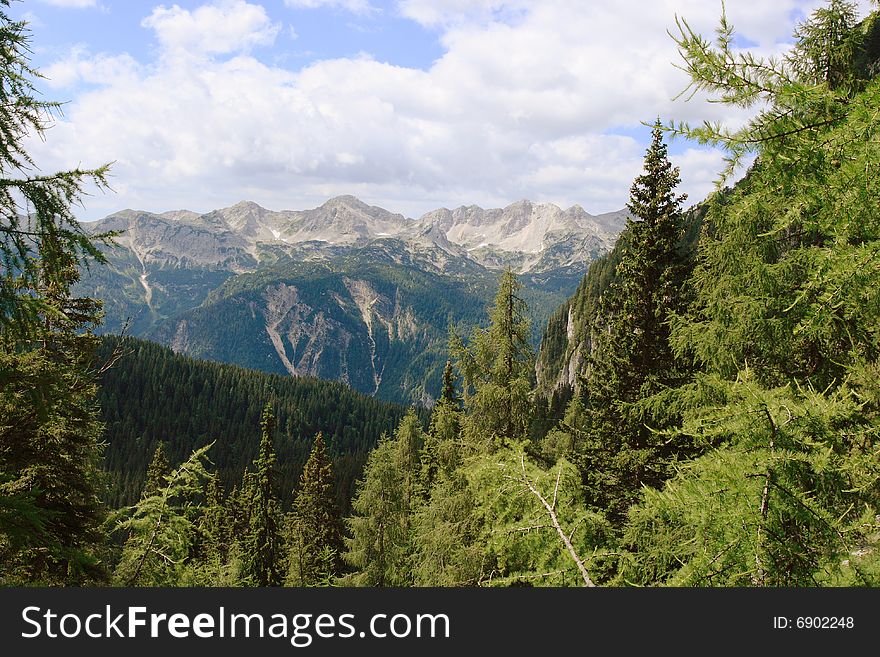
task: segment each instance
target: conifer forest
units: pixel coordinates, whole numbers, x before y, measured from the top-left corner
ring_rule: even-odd
[[[494,300],[476,326],[450,322],[446,363],[433,404],[407,406],[364,395],[339,382],[272,374],[187,357],[158,344],[124,335],[100,335],[102,301],[74,293],[83,273],[101,269],[117,232],[87,233],[74,217],[87,189],[109,187],[112,163],[49,174],[37,170],[27,149],[28,135],[45,135],[62,106],[44,99],[41,74],[31,66],[32,39],[28,26],[7,16],[11,0],[0,0],[0,472],[0,583],[6,586],[461,587],[493,586],[862,587],[880,582],[880,11],[859,20],[851,2],[831,0],[799,24],[787,55],[768,59],[736,46],[734,28],[722,13],[715,35],[701,35],[681,16],[670,27],[691,85],[682,94],[707,94],[719,104],[755,110],[744,125],[679,122],[643,108],[652,138],[628,196],[629,219],[614,248],[591,263],[575,294],[535,330],[520,280],[510,266],[498,276]],[[704,199],[686,198],[669,144],[673,138],[721,148],[727,157],[715,191]]]

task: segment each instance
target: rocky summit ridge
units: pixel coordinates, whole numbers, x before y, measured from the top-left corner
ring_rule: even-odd
[[[118,244],[131,250],[140,261],[173,267],[191,265],[218,267],[238,272],[251,269],[270,252],[300,251],[303,246],[362,247],[375,240],[395,239],[416,250],[440,250],[451,256],[467,259],[492,270],[509,265],[519,273],[544,271],[590,261],[596,253],[611,249],[628,216],[625,210],[593,216],[577,204],[565,210],[554,204],[521,200],[503,208],[485,209],[475,205],[436,209],[415,220],[366,203],[351,195],[334,197],[314,209],[273,211],[249,200],[202,214],[186,210],[154,213],[124,209],[86,227],[92,231],[116,230],[122,233]]]

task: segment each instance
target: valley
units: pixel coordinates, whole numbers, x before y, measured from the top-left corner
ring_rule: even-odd
[[[117,247],[105,249],[110,266],[89,268],[76,291],[104,300],[104,333],[127,333],[167,345],[178,353],[290,376],[308,375],[343,382],[364,393],[392,401],[431,405],[438,395],[441,368],[446,359],[449,326],[467,332],[482,319],[493,294],[499,273],[509,267],[519,275],[529,305],[533,347],[537,346],[548,318],[576,289],[591,262],[611,249],[627,217],[625,210],[593,217],[577,205],[564,210],[552,204],[521,201],[496,210],[471,206],[436,210],[411,220],[350,196],[339,196],[312,210],[274,212],[249,201],[203,214],[183,210],[159,213],[122,210],[86,227],[89,232],[118,231]]]

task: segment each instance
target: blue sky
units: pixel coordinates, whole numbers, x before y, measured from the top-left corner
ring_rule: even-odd
[[[331,196],[349,193],[412,217],[437,207],[474,203],[493,208],[524,198],[567,206],[577,203],[594,214],[623,207],[633,176],[638,175],[649,132],[640,122],[655,119],[744,121],[744,112],[697,100],[673,100],[688,82],[676,67],[677,49],[667,34],[679,14],[707,35],[715,25],[722,5],[704,0],[319,0],[206,0],[166,3],[135,0],[28,0],[14,3],[9,13],[32,23],[34,63],[47,77],[39,86],[47,98],[66,102],[64,114],[43,140],[31,143],[34,156],[43,171],[113,162],[113,193],[88,196],[79,216],[88,221],[127,207],[157,211],[186,208],[204,212],[248,198],[274,210],[313,207]],[[786,50],[794,24],[819,4],[818,0],[726,0],[727,15],[740,31],[740,45],[767,55]],[[682,170],[683,188],[695,202],[709,192],[720,166],[721,154],[678,141],[670,149]]]
[[[366,51],[380,61],[426,69],[444,53],[436,30],[400,15],[394,2],[372,2],[368,10],[353,13],[342,5],[318,7],[287,5],[281,0],[260,2],[271,21],[282,27],[274,44],[256,50],[253,54],[264,62],[288,66],[300,66],[310,61],[355,56]],[[139,60],[147,59],[157,46],[155,37],[139,24],[159,3],[130,0],[124,2],[75,0],[67,4],[62,0],[56,3],[28,0],[14,4],[12,13],[18,18],[30,18],[37,48],[35,63],[43,68],[76,46],[89,45],[94,51],[127,52]],[[174,3],[165,3],[165,7],[178,6],[191,12],[208,3],[199,1],[182,1]]]

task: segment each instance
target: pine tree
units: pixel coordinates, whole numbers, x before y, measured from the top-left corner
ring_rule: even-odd
[[[854,29],[857,23],[857,6],[848,0],[830,0],[827,7],[820,7],[815,10],[808,21],[801,23],[794,32],[796,47],[786,56],[786,61],[799,80],[809,84],[826,85],[831,91],[842,91],[850,95],[864,86],[854,65],[864,35],[858,30]]]
[[[290,520],[288,584],[296,586],[317,586],[332,580],[340,574],[343,546],[342,539],[341,518],[335,500],[335,485],[331,463],[326,452],[322,433],[318,433],[316,437],[308,460],[303,471]]]
[[[652,141],[645,155],[644,171],[633,183],[628,207],[632,215],[626,226],[627,241],[612,284],[601,297],[593,329],[592,351],[581,389],[583,399],[571,403],[586,406],[585,425],[574,428],[574,437],[579,441],[579,461],[590,503],[619,524],[624,519],[627,508],[638,498],[644,485],[657,487],[668,475],[675,448],[656,432],[678,421],[663,404],[649,403],[653,396],[687,381],[688,373],[675,358],[669,340],[669,319],[684,307],[682,288],[687,271],[685,259],[678,248],[683,235],[681,207],[685,197],[674,192],[680,181],[679,170],[670,163],[659,122],[654,125]]]
[[[489,310],[489,327],[475,329],[469,344],[465,345],[453,332],[450,347],[464,382],[464,402],[467,420],[466,432],[468,441],[490,449],[493,442],[517,439],[527,434],[531,413],[530,395],[532,386],[534,357],[529,341],[528,308],[519,293],[521,286],[512,270],[508,269],[501,275],[493,307]]]
[[[79,280],[77,267],[88,259],[103,260],[96,244],[109,239],[110,235],[87,237],[72,215],[71,206],[81,198],[84,185],[91,182],[103,187],[107,168],[32,175],[35,164],[24,148],[27,137],[43,137],[59,105],[39,100],[33,80],[40,75],[29,66],[30,36],[25,23],[12,21],[5,12],[9,0],[0,0],[0,85],[3,101],[0,105],[0,581],[11,584],[72,584],[98,581],[106,575],[97,555],[103,538],[97,529],[105,513],[98,500],[101,427],[93,401],[96,389],[91,360],[96,338],[89,332],[100,319],[100,304],[94,300],[72,298],[71,287]]]
[[[172,471],[165,452],[163,443],[159,441],[146,473],[146,478],[144,488],[142,493],[142,497],[147,497],[153,495],[158,491],[165,487],[167,477]]]
[[[226,562],[233,539],[231,521],[226,507],[218,474],[215,472],[210,478],[206,493],[203,513],[199,523],[199,529],[202,540],[201,550],[206,560],[212,560],[221,564]]]
[[[249,526],[242,542],[242,580],[253,586],[264,587],[281,585],[283,578],[283,547],[280,526],[280,507],[276,491],[275,454],[274,447],[275,419],[271,405],[266,403],[261,420],[261,438],[258,457],[254,462],[254,471],[249,485],[244,491],[249,512]]]
[[[192,550],[198,540],[197,525],[201,510],[198,500],[204,490],[204,485],[209,476],[205,466],[207,460],[206,453],[214,443],[192,453],[189,459],[168,475],[164,484],[152,494],[144,496],[125,518],[128,508],[121,511],[115,529],[127,536],[115,575],[117,583],[124,586],[170,586],[179,585],[189,564]]]
[[[424,438],[417,415],[411,410],[400,423],[393,440],[383,439],[369,456],[363,477],[352,505],[354,515],[347,520],[351,537],[346,539],[345,561],[357,570],[347,581],[358,586],[407,586],[413,584],[413,517],[420,500],[418,493],[420,459],[419,454]]]
[[[33,293],[36,289],[69,288],[69,264],[79,265],[91,260],[103,262],[104,258],[96,245],[108,242],[112,234],[87,236],[73,215],[71,208],[82,197],[84,187],[90,182],[105,190],[108,165],[93,170],[79,169],[47,175],[31,175],[37,165],[25,149],[27,137],[43,137],[60,109],[60,104],[39,99],[34,80],[42,76],[28,64],[31,37],[26,23],[13,21],[4,10],[11,0],[0,0],[0,49],[4,54],[0,67],[0,86],[4,100],[0,105],[0,260],[3,266],[0,275],[0,331],[6,339],[34,339],[42,329],[46,316],[57,312],[42,295]]]
[[[451,405],[458,406],[460,402],[456,389],[456,379],[453,366],[451,360],[447,360],[443,373],[441,398],[440,401]]]
[[[853,566],[855,544],[874,544],[878,508],[878,345],[880,341],[880,275],[876,266],[880,232],[876,202],[878,190],[880,82],[861,80],[853,57],[852,4],[833,1],[799,29],[794,53],[784,61],[766,60],[732,49],[733,30],[723,18],[714,47],[684,26],[679,43],[695,88],[709,90],[722,102],[740,106],[761,102],[764,108],[751,122],[734,130],[710,123],[695,129],[680,125],[682,133],[728,148],[731,163],[747,151],[757,152],[757,163],[731,193],[711,204],[700,246],[700,259],[691,280],[695,298],[688,311],[674,322],[671,340],[678,353],[694,359],[704,371],[681,393],[683,420],[680,437],[716,447],[683,468],[659,491],[648,491],[644,503],[632,509],[624,537],[629,553],[621,570],[626,582],[689,585],[801,586],[841,580],[876,586],[869,573]],[[877,13],[865,25],[876,25]],[[795,66],[790,58],[805,57]]]
[[[239,574],[240,568],[238,547],[234,540],[232,521],[224,498],[219,476],[216,472],[210,476],[197,525],[196,539],[190,551],[189,567],[182,575],[178,585],[209,586],[240,586]]]

